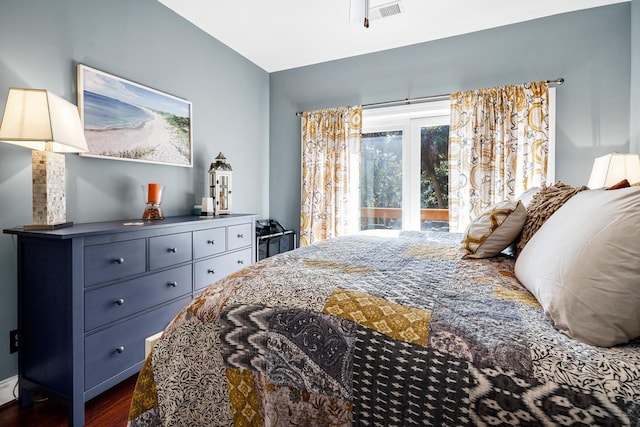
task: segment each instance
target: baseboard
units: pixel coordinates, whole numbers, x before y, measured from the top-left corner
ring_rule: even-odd
[[[0,381],[0,406],[10,402],[15,399],[14,396],[14,392],[15,386],[18,380],[18,375],[11,377],[4,380]]]

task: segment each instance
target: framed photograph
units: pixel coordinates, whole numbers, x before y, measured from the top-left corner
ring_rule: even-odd
[[[78,89],[78,106],[89,151],[80,155],[86,156],[189,167],[193,167],[192,124],[192,106],[191,102],[92,68],[78,63],[77,71]]]

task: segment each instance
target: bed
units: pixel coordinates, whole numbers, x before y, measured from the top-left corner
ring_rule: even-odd
[[[397,236],[355,235],[331,239],[268,258],[211,285],[173,320],[143,366],[133,395],[129,426],[281,426],[369,426],[562,425],[605,426],[640,425],[640,339],[608,347],[594,346],[562,333],[535,296],[515,277],[516,258],[501,253],[480,259],[465,257],[460,250],[461,234],[429,232],[400,232]]]

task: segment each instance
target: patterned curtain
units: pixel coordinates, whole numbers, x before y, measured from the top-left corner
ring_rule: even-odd
[[[300,245],[307,245],[319,240],[347,234],[359,225],[359,172],[361,145],[362,107],[355,107],[344,107],[303,113],[301,125],[302,141],[302,183],[301,208]]]
[[[526,189],[540,185],[546,181],[549,134],[548,84],[543,81],[519,85],[514,85],[455,93],[451,95],[451,118],[449,142],[449,223],[451,231],[463,231],[472,219],[479,215],[484,208],[504,200],[513,200]]]

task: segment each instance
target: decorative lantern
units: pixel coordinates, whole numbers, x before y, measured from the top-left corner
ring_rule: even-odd
[[[210,180],[210,195],[213,199],[214,203],[214,214],[230,214],[232,207],[231,199],[232,193],[232,170],[231,165],[227,163],[224,155],[220,152],[211,165],[209,170]]]

